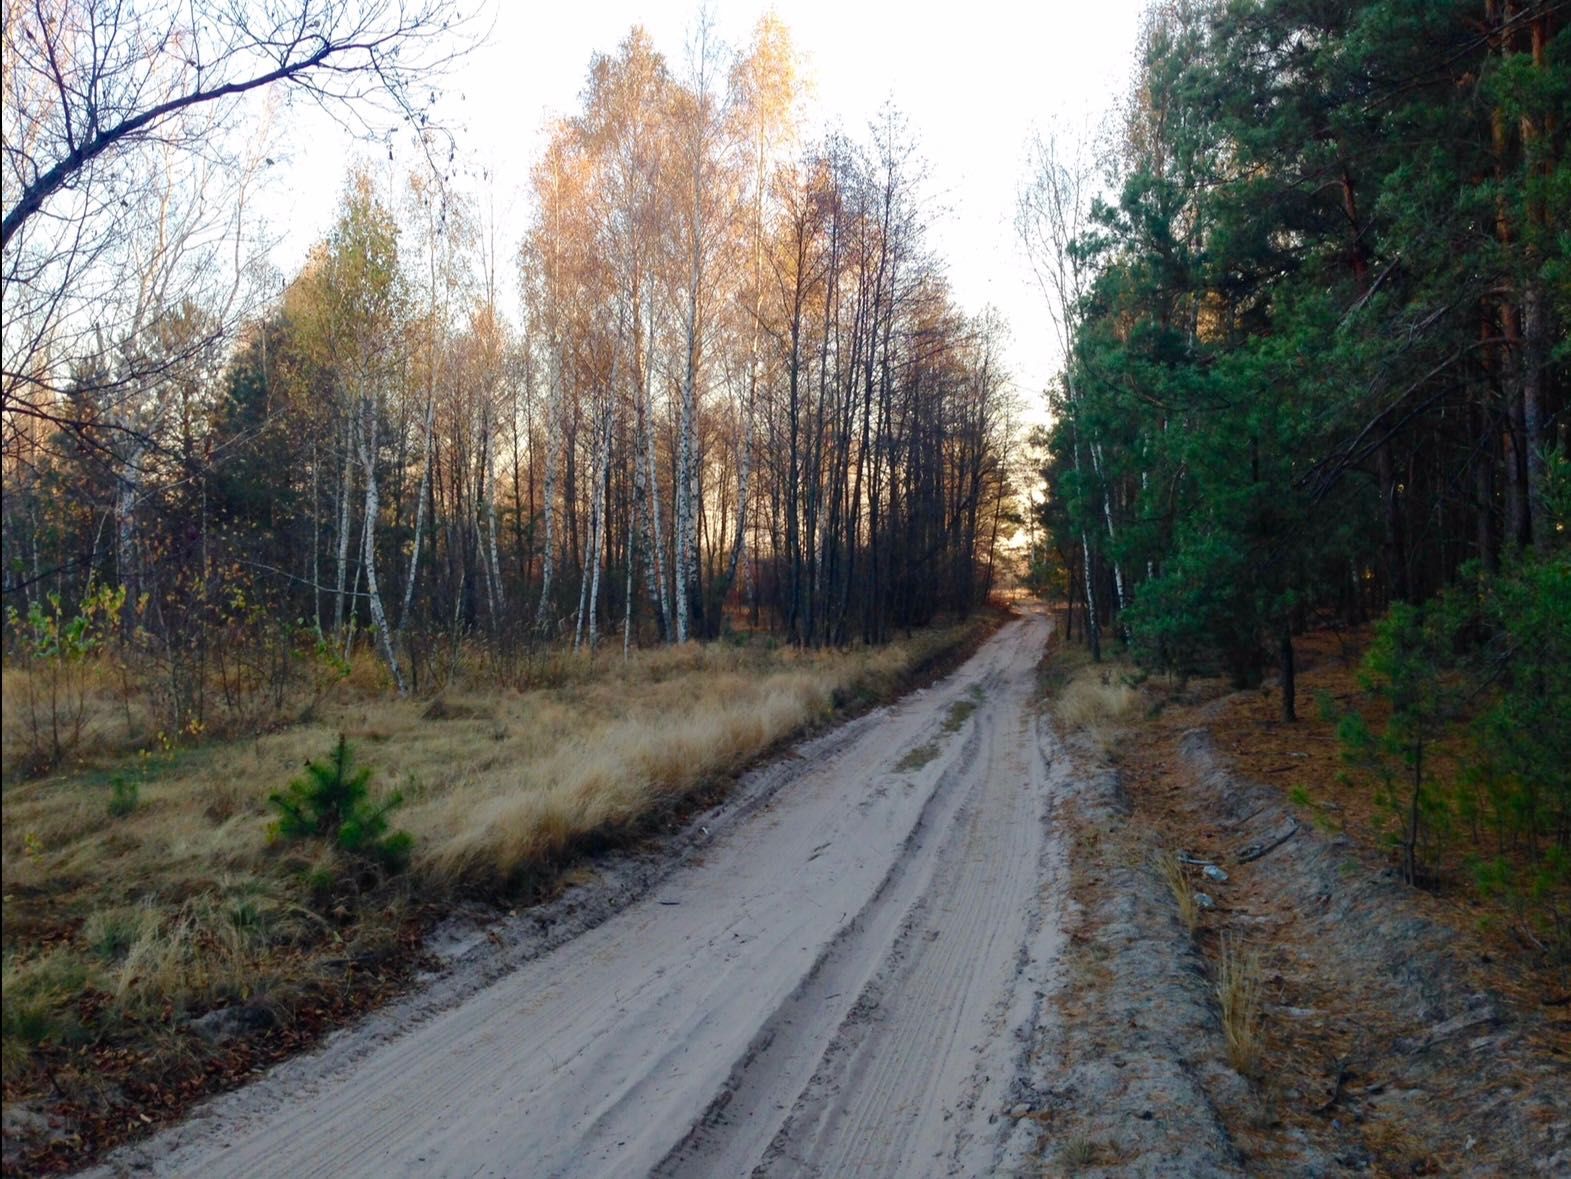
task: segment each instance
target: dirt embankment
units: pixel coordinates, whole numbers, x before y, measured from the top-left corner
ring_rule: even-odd
[[[1041,1020],[1030,1052],[1031,1120],[1038,1129],[1035,1153],[1049,1175],[1234,1175],[1243,1173],[1243,1161],[1219,1104],[1242,1104],[1249,1098],[1246,1081],[1228,1068],[1221,1052],[1214,1002],[1202,957],[1187,935],[1158,876],[1147,865],[1150,837],[1134,816],[1119,776],[1089,742],[1071,737],[1066,750],[1076,763],[1076,790],[1057,811],[1061,836],[1068,844],[1066,940],[1060,987],[1051,995],[1055,1018]]]
[[[1150,700],[1129,709],[1119,736],[1072,740],[1088,785],[1063,814],[1075,849],[1068,985],[1060,998],[1065,1034],[1045,1114],[1058,1129],[1047,1162],[1067,1174],[1335,1174],[1559,1175],[1571,1173],[1571,1031],[1561,1007],[1544,1005],[1498,960],[1499,946],[1441,911],[1441,902],[1402,883],[1386,855],[1306,814],[1280,788],[1241,776],[1213,737],[1231,701],[1217,700],[1145,716]],[[1189,894],[1193,934],[1181,916],[1180,892]],[[1233,726],[1228,746],[1247,747],[1248,737]]]

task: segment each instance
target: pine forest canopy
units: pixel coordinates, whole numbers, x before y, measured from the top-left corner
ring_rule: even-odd
[[[500,256],[491,206],[445,183],[449,150],[418,98],[452,48],[442,34],[460,15],[443,5],[225,5],[217,15],[59,0],[6,8],[5,602],[17,620],[38,609],[69,614],[106,586],[122,592],[113,640],[181,660],[245,633],[345,654],[366,635],[400,690],[429,681],[437,660],[465,635],[500,653],[552,641],[593,648],[611,630],[623,645],[719,635],[731,617],[809,646],[879,640],[945,612],[966,612],[989,590],[1011,512],[1013,406],[1000,356],[1001,323],[957,308],[925,235],[927,200],[912,131],[890,105],[862,138],[808,135],[799,114],[797,59],[784,25],[766,17],[740,52],[726,49],[701,16],[682,61],[667,60],[640,28],[591,61],[577,110],[557,123],[533,174],[530,218],[517,257]],[[267,298],[243,212],[267,158],[235,128],[240,92],[292,85],[344,119],[392,114],[419,135],[421,166],[403,178],[365,164],[351,169],[332,230]],[[121,49],[97,51],[106,22],[119,20]],[[523,315],[510,322],[503,297],[517,287]]]
[[[1494,576],[1548,578],[1543,609],[1566,610],[1568,381],[1571,362],[1571,163],[1571,27],[1561,0],[1376,0],[1314,5],[1292,0],[1172,1],[1149,6],[1133,88],[1107,153],[1114,160],[1106,188],[1072,140],[1044,142],[1020,199],[1020,223],[1069,355],[1046,444],[1046,523],[1095,647],[1104,632],[1127,638],[1145,661],[1184,673],[1224,669],[1240,684],[1257,683],[1272,661],[1284,671],[1284,713],[1293,716],[1292,636],[1314,622],[1371,620],[1394,602],[1420,603],[1463,581],[1491,600]]]

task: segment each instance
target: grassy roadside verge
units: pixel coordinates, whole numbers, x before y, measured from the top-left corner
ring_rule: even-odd
[[[4,871],[6,1171],[60,1170],[180,1113],[195,1098],[232,1084],[400,990],[421,964],[421,934],[456,898],[480,896],[515,905],[550,893],[584,852],[646,838],[721,795],[739,772],[806,733],[892,698],[961,662],[1005,617],[990,610],[967,622],[921,632],[880,649],[804,654],[758,640],[564,663],[551,686],[521,692],[452,687],[439,698],[403,702],[346,691],[309,721],[256,739],[172,750],[4,788]],[[408,870],[395,876],[356,866],[324,844],[273,839],[267,796],[298,774],[302,761],[325,757],[341,732],[373,773],[373,796],[403,795],[389,819],[414,838]]]

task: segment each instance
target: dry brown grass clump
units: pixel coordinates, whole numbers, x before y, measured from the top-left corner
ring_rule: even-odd
[[[1125,720],[1134,710],[1138,702],[1138,694],[1134,688],[1116,679],[1113,670],[1092,667],[1083,670],[1064,688],[1058,699],[1057,712],[1065,724],[1078,728],[1093,728]]]
[[[1260,1027],[1262,982],[1259,956],[1256,951],[1242,947],[1235,938],[1223,934],[1215,987],[1220,1007],[1228,1061],[1243,1076],[1254,1076],[1258,1066],[1261,1044]]]
[[[1188,932],[1193,935],[1198,927],[1200,910],[1195,891],[1177,854],[1169,850],[1159,853],[1155,858],[1156,869],[1174,896],[1180,918]]]
[[[1126,680],[1124,669],[1115,664],[1094,664],[1076,659],[1061,647],[1052,658],[1070,661],[1069,667],[1063,669],[1061,682],[1053,693],[1053,712],[1065,731],[1081,733],[1105,754],[1111,754],[1118,738],[1136,714],[1140,704],[1140,692]]]

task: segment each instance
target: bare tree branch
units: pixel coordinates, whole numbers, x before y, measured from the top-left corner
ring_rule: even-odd
[[[421,117],[413,88],[453,55],[438,49],[425,61],[406,57],[403,50],[417,43],[436,44],[461,22],[451,0],[425,0],[412,6],[398,0],[356,4],[340,0],[320,6],[274,2],[254,5],[235,0],[214,12],[170,6],[166,21],[97,0],[69,0],[51,5],[35,0],[27,14],[5,33],[5,52],[17,56],[8,73],[47,73],[59,108],[51,141],[40,150],[6,136],[5,155],[11,174],[0,232],[0,247],[9,245],[16,232],[90,163],[124,145],[159,135],[182,113],[281,82],[297,85],[326,106],[355,103],[381,92],[405,120]],[[49,127],[43,112],[20,112],[35,134]]]

